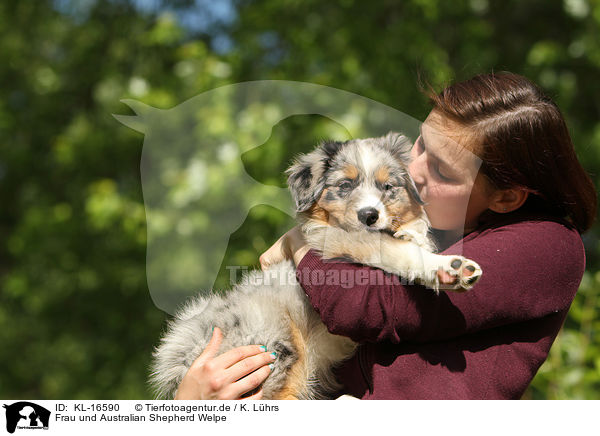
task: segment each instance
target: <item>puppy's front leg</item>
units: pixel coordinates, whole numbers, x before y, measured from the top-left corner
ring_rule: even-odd
[[[351,259],[359,263],[379,268],[387,272],[398,275],[410,282],[416,281],[437,291],[441,288],[448,289],[471,289],[481,276],[482,272],[478,264],[459,255],[440,255],[433,253],[411,241],[400,240],[379,232],[348,232],[336,227],[324,226],[312,229],[305,236],[309,245],[322,253],[323,258],[330,259],[343,257]],[[457,279],[451,284],[440,284],[438,274],[439,270]]]

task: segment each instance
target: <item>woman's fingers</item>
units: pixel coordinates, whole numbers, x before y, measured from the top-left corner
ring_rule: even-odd
[[[237,399],[243,394],[259,387],[271,371],[269,364],[274,361],[276,354],[267,352],[264,346],[254,345],[244,346],[235,348],[215,357],[223,339],[222,331],[216,326],[210,341],[202,353],[192,364],[178,387],[175,399]],[[255,398],[257,393],[248,398]]]
[[[230,385],[223,391],[223,395],[228,398],[234,397],[235,398],[240,398],[244,394],[260,386],[271,373],[271,368],[268,366],[263,366],[250,374],[242,378],[236,382]]]
[[[234,348],[214,358],[211,363],[213,366],[221,368],[226,369],[239,362],[250,357],[267,352],[266,347],[257,345],[249,345],[247,346],[242,346]]]
[[[262,352],[262,348],[260,354],[247,357],[235,363],[227,369],[223,369],[222,365],[222,361],[218,363],[214,359],[206,363],[205,368],[208,373],[213,374],[209,380],[209,384],[210,390],[216,394],[218,399],[235,399],[240,397],[244,394],[260,386],[272,371],[270,364],[275,360],[275,353]],[[231,350],[233,356],[240,356],[252,348],[257,346],[245,346]]]
[[[259,257],[259,261],[261,265],[261,269],[265,270],[267,268],[271,265],[278,263],[286,259],[285,244],[286,233],[281,237],[265,252]]]
[[[242,398],[245,400],[259,400],[263,398],[263,388],[260,388],[257,392],[249,396],[245,397]]]
[[[272,265],[283,261],[284,260],[288,259],[292,260],[295,251],[306,244],[301,230],[299,226],[295,226],[278,239],[267,251],[260,256],[259,261],[263,270]]]
[[[236,381],[247,375],[252,373],[258,369],[274,362],[276,358],[276,352],[265,352],[254,356],[246,358],[236,363],[225,371],[225,383],[231,383]]]

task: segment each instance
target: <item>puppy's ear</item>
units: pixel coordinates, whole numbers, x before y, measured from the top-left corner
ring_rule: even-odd
[[[288,177],[288,185],[296,204],[297,212],[303,212],[310,208],[318,199],[322,193],[325,185],[325,174],[330,167],[331,162],[339,150],[346,143],[335,141],[325,141],[313,152],[303,155],[297,157],[291,167],[286,170]]]
[[[406,165],[410,162],[410,154],[413,144],[411,140],[406,136],[402,134],[395,132],[390,132],[385,136],[381,138],[382,144],[386,149],[390,151],[392,155],[398,159]]]

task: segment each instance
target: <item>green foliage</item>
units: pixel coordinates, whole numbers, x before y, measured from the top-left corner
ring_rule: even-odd
[[[569,315],[564,327],[552,348],[549,357],[540,369],[526,396],[530,398],[541,399],[597,399],[600,391],[600,341],[597,334],[600,330],[600,322],[597,317],[600,310],[600,300],[598,291],[600,284],[600,273],[596,272],[593,276],[588,270],[584,276],[577,296],[570,310]]]
[[[547,89],[566,116],[581,162],[595,178],[600,174],[600,130],[597,77],[600,64],[600,4],[583,0],[471,1],[414,0],[381,2],[296,0],[233,1],[234,20],[203,28],[185,27],[180,19],[188,12],[205,13],[190,1],[164,1],[155,11],[139,10],[132,1],[104,0],[84,2],[43,0],[0,3],[0,130],[4,139],[0,148],[0,238],[0,296],[0,395],[6,398],[149,398],[145,383],[151,351],[164,325],[165,315],[154,306],[146,284],[146,218],[140,180],[141,135],[117,123],[110,114],[129,111],[119,100],[130,97],[159,108],[170,108],[199,93],[227,84],[260,79],[298,80],[332,86],[374,99],[422,120],[428,112],[427,101],[417,85],[422,78],[436,86],[491,70],[510,70],[527,76]],[[584,238],[588,263],[587,271],[564,328],[528,392],[527,398],[600,398],[600,325],[596,315],[600,307],[600,228],[596,225]],[[294,154],[323,138],[348,136],[343,127],[317,116],[293,117],[279,124],[265,144],[242,155],[243,168],[255,179],[269,186],[283,186],[282,172]],[[273,208],[257,205],[231,238],[216,286],[228,287],[227,265],[256,265],[258,256],[290,226],[290,217]],[[231,49],[218,52],[213,48],[221,37],[229,38]],[[215,117],[231,108],[215,106]],[[174,174],[175,186],[181,186],[182,174]],[[228,127],[215,123],[209,127],[217,131]]]

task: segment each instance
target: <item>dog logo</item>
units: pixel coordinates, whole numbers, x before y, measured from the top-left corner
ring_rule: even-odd
[[[31,402],[22,401],[8,405],[2,405],[6,410],[6,428],[9,433],[14,433],[16,429],[48,429],[50,416],[51,412],[43,407]]]
[[[288,189],[263,183],[253,178],[245,169],[242,159],[243,154],[267,142],[277,124],[293,116],[320,115],[343,127],[351,138],[378,136],[397,129],[414,139],[418,136],[421,122],[397,110],[361,96],[334,88],[302,82],[264,80],[228,85],[205,92],[169,109],[158,109],[133,100],[123,100],[137,115],[113,115],[123,124],[145,135],[140,167],[147,231],[146,271],[148,287],[155,306],[172,315],[181,303],[198,292],[211,290],[223,264],[230,237],[244,222],[254,206],[266,205],[287,213],[290,227],[294,224],[295,208]],[[306,152],[315,145],[306,143]]]

